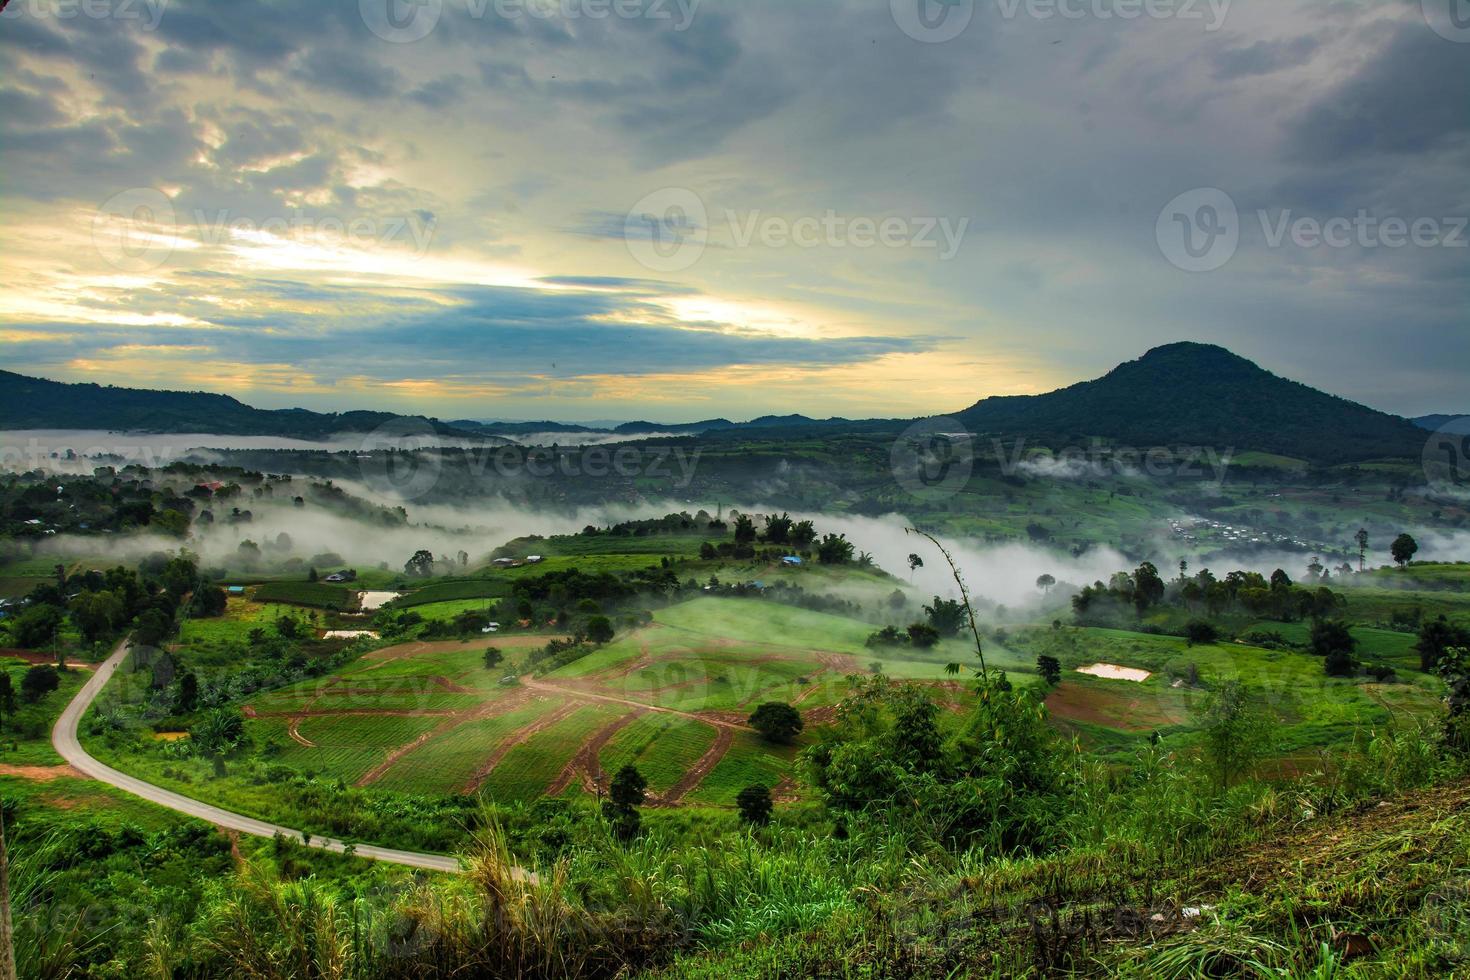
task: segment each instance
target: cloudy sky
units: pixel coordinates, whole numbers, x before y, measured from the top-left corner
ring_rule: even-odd
[[[224,391],[256,405],[415,410],[450,417],[686,419],[796,411],[822,416],[914,415],[957,410],[986,395],[1037,392],[1095,375],[1158,344],[1187,339],[1220,343],[1277,372],[1400,414],[1470,411],[1464,374],[1470,355],[1470,9],[1453,0],[641,0],[14,0],[0,16],[0,239],[7,285],[0,297],[0,365],[61,380]]]

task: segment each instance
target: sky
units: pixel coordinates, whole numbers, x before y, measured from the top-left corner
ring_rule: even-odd
[[[687,420],[794,412],[862,417],[953,413],[988,395],[1036,393],[1098,375],[1156,345],[1187,339],[1221,344],[1277,373],[1400,415],[1470,411],[1464,378],[1470,347],[1470,12],[1457,0],[238,0],[12,0],[0,16],[0,366],[63,381],[222,391],[258,406],[422,412],[442,417]]]

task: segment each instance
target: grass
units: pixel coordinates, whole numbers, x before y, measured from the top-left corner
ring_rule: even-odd
[[[425,605],[463,600],[502,598],[510,593],[505,581],[490,579],[474,579],[434,583],[415,590],[389,604],[392,609],[401,609],[421,607]]]
[[[635,765],[648,781],[651,789],[661,792],[672,786],[714,743],[716,731],[712,726],[690,719],[664,714],[646,714],[632,720],[608,741],[599,756],[600,767],[609,775],[628,764]]]
[[[352,609],[356,607],[356,591],[326,583],[296,582],[284,581],[266,583],[256,587],[251,597],[258,603],[279,603],[341,611]]]
[[[0,669],[10,676],[13,689],[16,693],[16,712],[12,715],[6,715],[0,725],[0,765],[27,766],[59,766],[64,762],[51,745],[50,734],[56,720],[65,706],[91,675],[85,670],[74,668],[58,673],[59,687],[34,703],[28,702],[20,695],[22,678],[32,665],[14,658],[0,657]]]

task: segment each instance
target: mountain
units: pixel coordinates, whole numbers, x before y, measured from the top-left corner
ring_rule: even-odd
[[[1425,444],[1425,425],[1441,417],[1431,415],[1414,423],[1277,376],[1221,347],[1196,343],[1176,343],[1156,348],[1100,377],[1041,395],[989,397],[957,414],[968,429],[980,435],[1024,437],[1037,444],[1086,446],[1094,436],[1137,448],[1192,445],[1274,453],[1328,464],[1388,457],[1419,457]],[[396,416],[378,412],[317,413],[301,409],[271,411],[253,408],[225,395],[64,384],[0,371],[0,427],[101,429],[269,435],[316,439],[339,432],[368,432]],[[732,440],[757,431],[765,439],[800,439],[852,431],[881,435],[907,424],[900,419],[816,419],[803,415],[767,415],[742,424],[722,418],[690,423],[627,422],[610,431],[625,436],[680,434]],[[444,422],[423,420],[442,434],[486,438],[550,432],[585,433],[604,431],[587,426],[550,422]]]
[[[1419,456],[1424,443],[1423,431],[1409,421],[1279,377],[1219,346],[1184,342],[1154,348],[1136,360],[1123,363],[1103,377],[1040,395],[991,397],[981,401],[957,415],[973,432],[1035,437],[1036,442],[1085,445],[1088,437],[1100,436],[1142,449],[1157,445],[1194,445],[1268,452],[1320,462],[1343,462],[1385,457]]]
[[[706,431],[734,428],[739,424],[723,418],[719,418],[692,423],[660,423],[644,421],[629,422],[617,426],[612,432],[621,435],[640,435],[658,433],[696,434]]]
[[[10,428],[123,430],[162,433],[190,432],[235,435],[257,435],[319,440],[337,433],[369,432],[400,417],[391,413],[360,411],[340,413],[318,413],[303,409],[265,410],[248,406],[229,396],[204,392],[165,391],[55,382],[0,370],[0,427]],[[434,419],[419,419],[443,435],[474,437],[475,432],[460,430]]]
[[[1454,431],[1470,430],[1470,413],[1459,414],[1453,413],[1445,413],[1441,414],[1432,414],[1413,418],[1411,421],[1420,428],[1432,431],[1438,430],[1453,422],[1456,423]]]

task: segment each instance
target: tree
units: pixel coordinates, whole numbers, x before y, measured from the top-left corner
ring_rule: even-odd
[[[637,808],[643,804],[646,797],[647,781],[635,766],[627,764],[617,771],[610,784],[609,797],[603,804],[603,813],[618,838],[625,841],[637,836],[641,826],[641,817]]]
[[[773,803],[769,790],[764,785],[753,784],[744,788],[737,794],[736,803],[740,818],[744,823],[754,826],[766,826],[770,821],[773,810]]]
[[[1339,621],[1326,619],[1318,619],[1313,622],[1310,635],[1309,646],[1312,653],[1324,658],[1324,668],[1330,676],[1348,676],[1353,673],[1355,666],[1353,658],[1356,642],[1346,626]]]
[[[841,534],[828,533],[824,535],[817,548],[818,561],[822,564],[833,565],[843,565],[851,562],[854,554],[854,546]]]
[[[16,645],[24,648],[33,649],[47,645],[54,641],[63,621],[63,611],[56,606],[44,603],[36,603],[14,618],[11,628],[11,635]]]
[[[778,516],[774,514],[768,515],[765,519],[765,530],[764,534],[767,541],[774,544],[785,544],[789,541],[794,522],[787,512]]]
[[[469,560],[469,556],[467,552],[461,549],[457,554],[457,559],[462,569],[467,567]]]
[[[160,609],[150,607],[138,615],[132,638],[136,644],[149,647],[158,646],[171,633],[173,626],[172,619]]]
[[[756,540],[756,531],[753,520],[747,515],[739,514],[736,518],[734,528],[734,540],[740,544],[748,544]]]
[[[923,607],[928,619],[928,624],[941,636],[955,636],[963,629],[967,622],[967,613],[964,605],[959,600],[945,600],[935,595],[932,604]]]
[[[910,644],[916,648],[927,649],[934,647],[940,640],[940,633],[930,625],[923,623],[913,623],[907,629],[907,633]]]
[[[179,679],[179,685],[175,705],[175,711],[179,714],[187,714],[192,712],[198,707],[199,686],[197,676],[191,671],[186,671]]]
[[[484,668],[488,670],[493,670],[503,662],[504,656],[499,650],[492,646],[487,648],[484,652],[483,657]]]
[[[1159,574],[1156,566],[1150,562],[1143,562],[1133,574],[1134,587],[1133,600],[1136,609],[1140,616],[1147,608],[1161,601],[1165,592],[1165,584]]]
[[[427,577],[433,574],[434,558],[433,553],[428,550],[420,549],[406,562],[404,567],[406,573],[423,577]]]
[[[1061,680],[1061,663],[1056,657],[1044,654],[1037,657],[1037,673],[1042,677],[1046,684],[1053,687],[1059,684]]]
[[[1407,533],[1401,533],[1392,543],[1390,547],[1391,555],[1396,563],[1403,567],[1411,560],[1418,549],[1417,543],[1413,537]]]
[[[1271,721],[1262,709],[1260,695],[1236,681],[1229,681],[1209,694],[1204,702],[1204,754],[1211,766],[1222,789],[1227,788],[1250,768],[1269,746],[1272,728]]]
[[[307,579],[308,583],[315,583],[319,581],[319,573],[315,567],[310,567],[308,573]]]
[[[12,680],[8,671],[0,669],[0,723],[6,717],[13,715],[16,708],[16,699]]]
[[[1360,560],[1359,567],[1361,573],[1364,569],[1365,556],[1369,541],[1369,536],[1366,528],[1360,528],[1356,534],[1355,539],[1359,549],[1359,556]]]
[[[259,563],[261,556],[261,550],[258,544],[248,539],[241,541],[237,548],[237,555],[242,565],[247,568],[253,568]]]
[[[209,585],[197,589],[194,594],[193,607],[193,615],[202,618],[213,618],[223,615],[227,608],[227,595],[223,589],[215,585]]]
[[[1445,722],[1445,741],[1452,751],[1462,755],[1470,755],[1470,647],[1461,647],[1448,650],[1438,664],[1438,672],[1446,683],[1448,689],[1446,698],[1447,714]]]
[[[1036,583],[1037,587],[1041,589],[1044,594],[1049,594],[1049,590],[1057,583],[1055,577],[1050,574],[1044,573],[1037,578]]]
[[[615,632],[610,619],[604,615],[597,615],[588,620],[586,629],[588,640],[599,645],[608,643],[613,639]]]
[[[1448,651],[1453,648],[1470,649],[1470,628],[1450,624],[1442,613],[1437,619],[1425,622],[1421,627],[1415,647],[1420,656],[1422,671],[1435,672]]]
[[[748,719],[749,724],[759,732],[763,738],[769,742],[781,744],[788,744],[803,730],[804,724],[800,714],[795,708],[788,704],[780,702],[765,702],[758,706]]]
[[[37,703],[48,694],[59,688],[59,674],[54,666],[47,664],[31,666],[23,676],[21,683],[21,694],[28,703]]]
[[[219,707],[210,711],[190,729],[190,741],[196,750],[213,761],[216,775],[225,776],[225,757],[237,749],[244,738],[244,721],[239,711],[228,707]]]
[[[1219,638],[1219,633],[1214,624],[1206,620],[1195,619],[1188,622],[1185,627],[1185,635],[1189,646],[1200,644],[1215,644]]]
[[[83,592],[69,603],[72,617],[83,637],[89,643],[97,643],[123,622],[125,612],[122,601],[112,592],[106,590],[98,592]]]
[[[816,532],[814,524],[811,520],[803,520],[793,525],[789,537],[790,542],[796,549],[803,550],[809,548],[816,539]]]
[[[907,560],[909,566],[911,571],[911,581],[915,572],[920,568],[924,567],[923,558],[916,553],[910,553]]]

